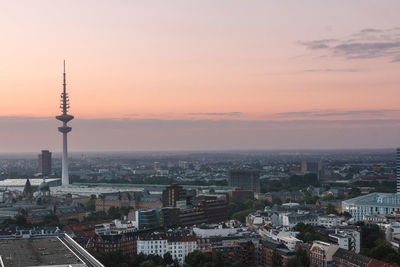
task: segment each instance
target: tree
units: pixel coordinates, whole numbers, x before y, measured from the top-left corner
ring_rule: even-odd
[[[151,260],[147,260],[145,261],[144,261],[138,266],[143,267],[156,267],[156,264]]]
[[[156,266],[164,266],[165,264],[165,263],[162,257],[158,255],[154,254],[150,254],[148,255],[147,256],[147,260],[151,260]]]
[[[112,206],[108,211],[108,215],[113,219],[120,219],[122,217],[120,209],[117,207]]]
[[[95,203],[95,199],[91,199],[89,200],[85,203],[85,207],[86,211],[95,211],[95,207],[96,207]]]
[[[368,251],[368,255],[367,256],[380,260],[387,262],[395,262],[399,264],[400,264],[400,255],[393,248],[390,243],[382,239],[378,239],[375,243],[375,246]]]
[[[300,175],[293,175],[288,178],[287,182],[288,183],[283,186],[285,187],[289,190],[295,190],[304,189],[311,185],[314,186],[318,186],[319,184],[318,178],[316,174],[310,173],[311,174],[306,174],[302,176]]]
[[[174,259],[173,263],[173,267],[180,267],[179,261],[176,259]]]
[[[22,226],[26,225],[27,222],[25,217],[22,215],[17,215],[16,214],[15,219],[17,226]]]
[[[244,210],[237,212],[232,215],[232,218],[239,221],[244,223],[246,220],[247,215],[248,215],[256,210],[252,209],[247,209],[245,210]]]
[[[354,187],[350,189],[348,193],[348,197],[350,198],[354,198],[360,196],[361,194],[361,190],[358,188]]]
[[[126,255],[124,255],[120,252],[110,252],[106,254],[94,251],[90,251],[91,254],[101,262],[104,266],[111,267],[120,267],[125,266],[122,264],[126,264],[129,266],[133,265],[130,257]],[[139,266],[139,264],[138,264],[134,266]]]
[[[292,257],[294,258],[290,258],[285,265],[285,267],[305,267],[300,261],[297,257]]]
[[[274,250],[271,258],[271,263],[272,267],[282,267],[282,257],[275,251],[277,250]]]
[[[333,214],[337,215],[337,212],[335,208],[332,204],[329,203],[327,207],[326,212],[328,214]]]
[[[241,262],[237,261],[236,261],[229,266],[231,267],[242,267],[243,265]]]
[[[174,262],[172,255],[168,252],[164,254],[163,257],[165,264],[170,265],[172,265]]]
[[[355,225],[361,226],[361,237],[363,241],[362,244],[364,248],[370,249],[374,247],[378,239],[384,239],[384,235],[382,231],[380,229],[378,225],[374,224],[370,224],[366,225],[362,222],[360,222]]]
[[[327,238],[316,232],[313,226],[309,224],[305,224],[301,222],[297,224],[294,229],[300,233],[297,236],[297,238],[307,243],[315,240],[328,241]]]
[[[346,211],[341,214],[347,219],[353,218],[352,217],[352,215],[348,212]]]
[[[310,260],[306,251],[305,249],[299,248],[296,252],[296,258],[298,259],[302,266],[306,267],[310,266]]]
[[[54,215],[47,215],[49,216],[45,216],[43,220],[43,225],[50,226],[62,226],[59,221],[59,220],[58,216]]]
[[[213,257],[212,260],[212,266],[215,267],[224,267],[226,265],[223,257],[222,254],[217,252]]]
[[[310,192],[309,191],[305,191],[304,194],[303,200],[300,202],[304,202],[308,204],[315,204],[318,199],[318,196],[312,196]]]
[[[197,267],[201,267],[208,262],[210,262],[212,261],[211,257],[207,256],[201,252],[196,250],[188,254],[185,259],[184,267],[192,267],[190,266]]]

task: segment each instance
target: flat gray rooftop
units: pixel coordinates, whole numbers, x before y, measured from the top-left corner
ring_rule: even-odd
[[[6,240],[0,240],[0,254],[3,260],[5,267],[12,266],[39,266],[62,265],[80,265],[85,266],[83,262],[57,237],[48,237],[44,238],[29,238]]]
[[[7,179],[0,181],[0,187],[14,187],[21,186],[23,187],[25,185],[27,178],[17,178],[15,179]],[[30,182],[32,186],[39,186],[43,181],[43,179],[41,178],[29,178]],[[51,183],[62,180],[59,178],[49,178],[45,180],[47,183]]]

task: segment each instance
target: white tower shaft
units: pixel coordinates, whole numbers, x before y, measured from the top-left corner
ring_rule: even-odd
[[[69,183],[69,179],[68,164],[69,166],[68,160],[67,141],[67,133],[63,133],[63,146],[62,165],[62,185],[68,185]]]

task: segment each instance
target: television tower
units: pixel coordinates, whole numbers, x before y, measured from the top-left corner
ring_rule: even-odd
[[[67,143],[67,133],[71,131],[72,129],[71,127],[67,126],[67,123],[74,118],[72,115],[67,114],[69,107],[69,98],[67,93],[66,92],[66,82],[65,63],[65,59],[64,61],[63,84],[63,91],[61,94],[60,109],[62,110],[62,114],[58,116],[56,116],[56,119],[62,121],[64,125],[58,128],[59,132],[63,133],[63,143],[62,166],[62,185],[64,186],[69,184],[68,160]]]

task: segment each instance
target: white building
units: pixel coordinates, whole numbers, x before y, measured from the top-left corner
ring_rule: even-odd
[[[391,214],[397,211],[400,211],[400,194],[386,193],[373,193],[361,196],[343,201],[342,202],[342,212],[349,212],[356,221],[361,221],[367,215],[384,215]]]
[[[205,229],[199,228],[194,227],[193,230],[194,234],[198,237],[202,238],[215,237],[217,236],[221,237],[225,237],[236,234],[243,229],[241,228],[209,228]]]
[[[289,227],[293,227],[297,224],[301,222],[315,226],[317,225],[318,221],[317,215],[313,214],[309,212],[301,211],[297,211],[299,212],[281,213],[279,215],[279,220],[281,221],[281,225],[284,226]]]
[[[363,217],[363,221],[367,223],[371,223],[378,224],[387,223],[388,221],[387,217],[384,215],[364,215]]]
[[[296,238],[298,232],[281,231],[273,230],[268,231],[264,229],[260,229],[258,233],[263,237],[266,237],[273,240],[285,245],[290,251],[295,251],[297,245],[302,242],[302,241]]]
[[[132,221],[128,221],[124,222],[120,220],[113,220],[112,222],[108,223],[104,223],[95,225],[95,233],[99,235],[106,235],[121,234],[136,231],[138,228],[135,221],[131,222]]]
[[[270,217],[262,215],[258,212],[256,212],[249,214],[246,218],[246,225],[249,229],[254,230],[264,226],[266,224],[271,223],[271,221]]]
[[[137,241],[137,254],[142,253],[146,255],[154,254],[162,257],[166,253],[170,253],[173,259],[177,259],[182,265],[187,255],[197,249],[197,244],[195,236],[171,236],[161,235],[155,234],[145,238],[139,238]]]
[[[385,227],[385,236],[387,241],[392,241],[400,238],[400,223],[398,222],[393,222],[389,224],[382,224],[383,227]]]
[[[352,251],[356,253],[360,253],[361,243],[361,236],[359,232],[354,230],[340,230],[342,231],[335,230],[337,231],[333,234],[329,234],[329,239],[339,246],[339,248],[346,249],[344,250]]]
[[[340,226],[345,220],[345,218],[343,217],[332,214],[328,214],[330,215],[318,216],[317,226],[323,226],[327,228],[330,228]]]

